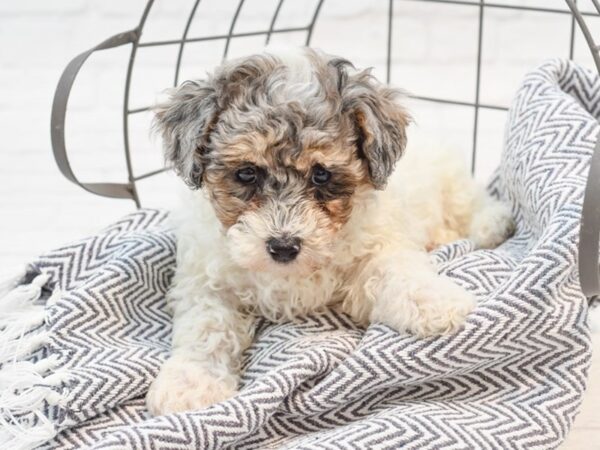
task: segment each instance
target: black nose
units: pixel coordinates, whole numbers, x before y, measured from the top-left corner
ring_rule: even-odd
[[[267,241],[267,250],[273,259],[278,262],[285,263],[289,262],[295,259],[299,253],[301,248],[301,239],[294,237],[284,237],[282,238],[272,238]]]

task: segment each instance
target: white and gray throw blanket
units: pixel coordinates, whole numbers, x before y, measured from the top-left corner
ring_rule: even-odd
[[[556,448],[574,421],[585,387],[590,351],[586,301],[579,289],[576,261],[581,205],[589,160],[599,128],[596,118],[600,115],[600,81],[594,74],[563,60],[552,60],[526,76],[511,109],[502,163],[490,188],[511,203],[518,225],[515,236],[495,250],[475,250],[469,240],[442,247],[432,254],[440,270],[476,294],[480,303],[462,331],[453,336],[419,339],[374,323],[366,330],[353,325],[348,318],[334,313],[300,318],[297,323],[274,324],[259,320],[255,342],[245,355],[244,379],[237,397],[200,411],[150,418],[144,409],[144,394],[169,352],[170,318],[164,301],[175,263],[175,239],[165,224],[165,213],[149,210],[135,212],[97,235],[43,255],[33,263],[20,285],[0,299],[0,449],[26,447],[120,449],[249,448],[376,448],[443,449]]]

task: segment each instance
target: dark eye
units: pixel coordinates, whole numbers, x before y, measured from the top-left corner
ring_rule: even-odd
[[[240,182],[246,184],[251,184],[255,182],[257,178],[257,171],[255,167],[250,166],[246,167],[237,170],[236,175],[236,179]]]
[[[311,179],[312,183],[316,185],[324,185],[330,180],[331,176],[331,172],[330,172],[321,166],[318,165],[313,168]]]

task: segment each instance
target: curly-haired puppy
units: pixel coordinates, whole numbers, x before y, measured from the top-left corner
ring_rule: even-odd
[[[146,399],[150,413],[161,414],[201,408],[234,395],[238,386],[241,355],[251,342],[254,317],[259,315],[273,321],[284,321],[331,307],[337,307],[362,325],[378,321],[396,330],[422,336],[455,332],[476,303],[472,294],[437,272],[426,251],[444,243],[469,236],[480,247],[494,247],[507,237],[512,225],[509,210],[476,186],[460,161],[448,154],[426,156],[417,154],[404,158],[391,178],[396,163],[404,153],[409,116],[398,100],[400,92],[376,82],[368,70],[358,71],[346,60],[309,49],[301,49],[294,52],[256,55],[224,64],[205,80],[187,82],[171,92],[169,100],[156,108],[156,124],[163,137],[166,158],[186,182],[195,188],[179,215],[177,268],[170,294],[173,318],[172,356],[165,362]]]

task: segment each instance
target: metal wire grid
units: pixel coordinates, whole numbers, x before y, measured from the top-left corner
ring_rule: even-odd
[[[124,126],[128,126],[128,115],[149,111],[150,106],[130,109],[128,96],[131,82],[131,73],[133,69],[137,48],[179,45],[178,54],[175,67],[173,86],[178,86],[179,78],[185,45],[189,43],[225,40],[225,44],[222,59],[226,60],[229,53],[230,44],[233,38],[238,38],[258,36],[265,36],[265,45],[269,44],[272,35],[280,33],[301,32],[306,32],[305,45],[310,45],[314,27],[324,0],[319,0],[308,25],[304,27],[275,28],[276,22],[285,0],[279,0],[276,7],[267,30],[237,33],[234,31],[244,4],[246,0],[240,0],[236,8],[227,34],[198,37],[187,37],[201,0],[194,0],[183,31],[181,39],[143,42],[134,43],[132,51],[132,57],[129,64],[126,85],[126,94],[124,109]],[[135,177],[129,169],[130,162],[128,162],[128,172],[130,180],[135,184],[135,182],[167,171],[168,167],[155,170]],[[151,8],[155,0],[149,0],[137,29],[141,30],[144,26]],[[125,131],[124,142],[125,154],[129,153],[129,137]],[[137,194],[133,199],[138,207],[141,206]]]
[[[398,1],[457,5],[478,8],[478,14],[475,90],[474,102],[459,101],[426,96],[412,95],[413,99],[450,105],[474,107],[471,160],[471,171],[475,173],[479,127],[479,109],[485,109],[507,111],[507,106],[482,103],[480,101],[484,17],[485,9],[502,9],[567,15],[571,14],[571,23],[569,43],[569,59],[574,57],[576,20],[575,15],[566,10],[559,9],[495,3],[482,0],[478,2],[459,0],[388,0],[388,9],[386,63],[386,82],[391,83],[391,79],[394,15],[394,3]],[[179,75],[185,44],[189,43],[218,40],[225,40],[225,46],[222,59],[227,59],[231,40],[235,38],[265,35],[265,45],[270,42],[273,33],[307,32],[305,44],[310,45],[314,28],[324,0],[319,0],[309,25],[305,27],[295,27],[275,29],[276,22],[283,4],[285,0],[279,0],[276,7],[268,30],[239,33],[234,32],[236,24],[245,1],[240,0],[234,14],[227,34],[193,38],[188,38],[188,33],[195,16],[200,0],[195,0],[185,26],[182,38],[178,40],[153,41],[139,44],[139,47],[149,47],[179,44],[179,51],[175,68],[174,87],[179,84]],[[168,170],[168,168],[163,168],[133,178],[137,181]],[[148,111],[148,107],[127,110],[129,114]],[[583,16],[593,16],[595,13],[583,12]],[[149,6],[155,1],[151,0]]]
[[[174,70],[173,85],[179,85],[181,65],[186,44],[196,42],[224,40],[225,44],[222,59],[227,59],[232,39],[255,36],[265,36],[265,44],[269,43],[273,34],[297,32],[306,32],[305,43],[309,47],[324,0],[318,0],[308,25],[300,27],[277,28],[276,23],[285,0],[279,0],[271,18],[268,29],[248,32],[235,32],[235,27],[246,0],[239,0],[231,21],[227,34],[198,37],[190,37],[189,32],[202,0],[194,0],[180,39],[140,42],[143,30],[155,0],[149,0],[136,28],[114,36],[74,58],[64,71],[55,94],[52,114],[51,135],[55,159],[64,176],[84,189],[102,196],[131,199],[140,208],[140,202],[136,185],[138,181],[160,174],[169,168],[162,168],[138,175],[134,175],[131,158],[129,128],[129,119],[131,115],[148,111],[150,107],[130,108],[130,94],[133,68],[139,48],[178,45],[178,54]],[[86,60],[93,52],[132,43],[126,76],[123,109],[123,146],[128,177],[128,183],[84,183],[79,181],[71,169],[67,155],[64,138],[64,126],[69,95],[78,72]],[[479,129],[479,113],[481,109],[507,111],[507,106],[482,103],[480,99],[483,37],[486,11],[494,9],[512,10],[564,15],[571,14],[569,58],[573,59],[577,24],[580,28],[589,47],[597,69],[600,74],[600,48],[593,39],[585,18],[600,15],[600,0],[590,0],[597,12],[582,12],[577,5],[577,0],[565,0],[569,10],[564,9],[497,3],[492,1],[444,0],[388,0],[387,42],[386,57],[386,82],[391,82],[394,15],[395,2],[415,2],[452,5],[478,9],[477,44],[475,71],[474,102],[415,95],[411,97],[419,100],[449,105],[472,107],[474,111],[471,158],[473,171],[475,170]],[[600,151],[596,151],[592,162],[584,204],[581,235],[580,267],[582,288],[588,296],[600,294],[600,277],[597,270],[600,222],[600,209],[594,206],[600,204]]]
[[[104,189],[84,183],[80,183],[72,172],[65,174],[70,180],[95,193],[107,196],[132,199],[139,208],[140,202],[136,187],[137,182],[168,170],[168,168],[161,168],[138,175],[134,174],[131,156],[129,128],[129,116],[148,111],[150,106],[130,108],[130,94],[132,79],[132,72],[135,65],[138,48],[179,45],[174,71],[173,86],[178,85],[185,46],[189,43],[224,40],[225,42],[222,59],[227,59],[232,39],[255,36],[265,36],[265,44],[269,43],[272,35],[280,33],[306,32],[305,44],[310,45],[316,23],[325,0],[318,0],[310,21],[305,27],[276,28],[276,23],[285,0],[279,0],[272,15],[268,29],[248,32],[235,32],[235,27],[246,0],[239,0],[231,21],[227,34],[198,37],[190,37],[189,32],[198,10],[201,0],[194,0],[180,39],[176,39],[141,42],[142,32],[155,0],[149,0],[144,10],[138,26],[126,35],[130,38],[116,45],[131,43],[132,47],[126,75],[123,109],[123,146],[129,183],[116,190],[113,184],[109,189]],[[472,138],[471,161],[472,171],[475,171],[479,125],[479,110],[484,109],[507,111],[507,106],[482,103],[480,99],[481,83],[482,51],[485,11],[489,9],[502,9],[548,13],[565,15],[571,13],[567,10],[486,2],[482,0],[478,2],[462,0],[388,0],[387,46],[386,53],[386,79],[389,84],[391,77],[394,16],[394,2],[415,2],[454,5],[478,9],[477,46],[475,72],[474,102],[415,95],[415,99],[449,105],[472,107],[474,111]],[[576,16],[581,17],[584,24],[583,16],[595,15],[588,12],[579,12],[573,0],[566,0],[568,4],[573,4],[575,9],[571,17],[571,27],[569,49],[569,57],[573,58],[575,39]],[[66,153],[60,158],[59,167],[68,161]],[[593,0],[596,5],[598,0]],[[98,50],[111,47],[103,47]]]

